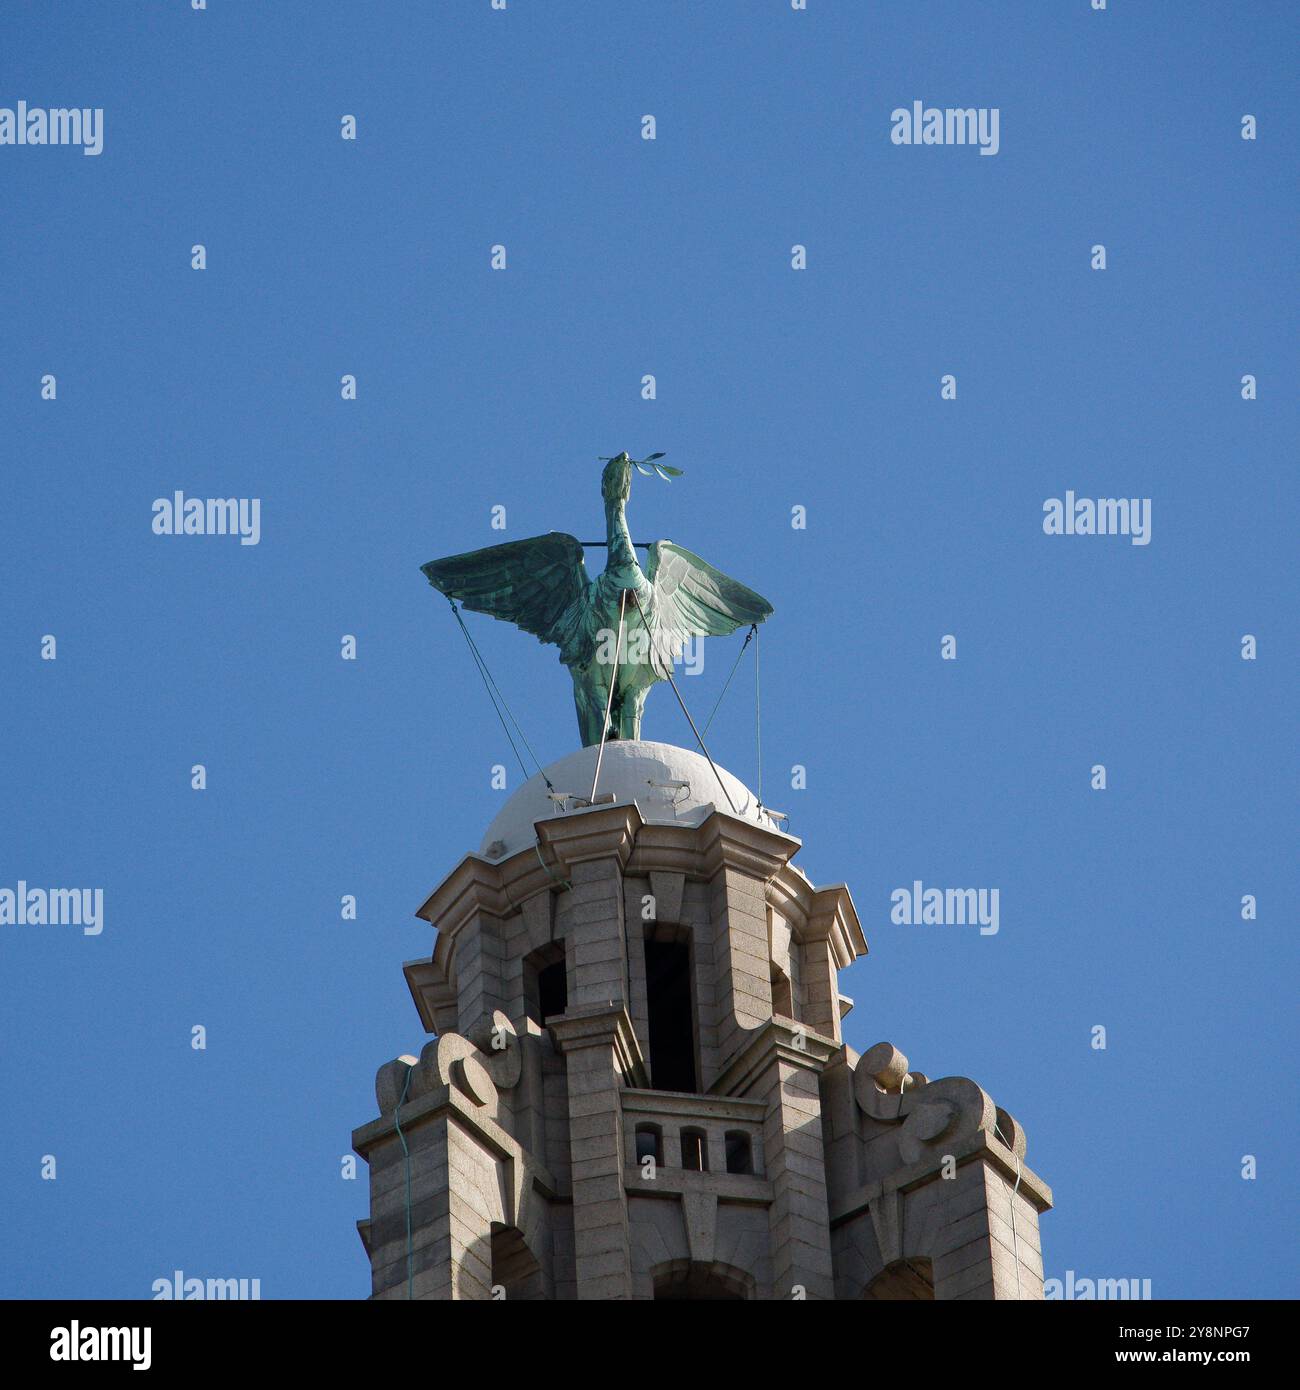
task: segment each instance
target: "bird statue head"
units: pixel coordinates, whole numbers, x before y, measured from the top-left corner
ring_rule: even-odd
[[[625,450],[619,456],[601,459],[606,465],[602,474],[602,494],[607,502],[626,502],[630,494],[631,471],[634,467],[645,476],[658,475],[666,481],[683,475],[683,470],[656,462],[666,456],[663,452],[653,453],[642,460],[633,460]]]

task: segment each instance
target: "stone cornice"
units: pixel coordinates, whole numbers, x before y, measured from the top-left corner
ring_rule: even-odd
[[[705,876],[711,878],[724,868],[735,868],[766,884],[782,870],[800,847],[800,842],[792,837],[715,810],[700,826],[701,868]]]
[[[683,873],[698,881],[708,881],[723,867],[734,867],[767,885],[768,900],[793,922],[798,939],[806,939],[810,926],[815,936],[831,935],[839,969],[867,950],[848,890],[841,885],[819,891],[789,862],[802,845],[798,839],[717,810],[698,826],[645,823],[634,803],[596,806],[537,821],[538,842],[496,863],[477,853],[468,854],[431,893],[415,914],[445,936],[453,936],[476,912],[503,919],[520,910],[523,903],[541,891],[559,892],[573,864],[604,858],[617,858],[621,874],[644,874],[651,870]]]
[[[451,1116],[499,1156],[519,1162],[546,1196],[553,1197],[560,1192],[555,1177],[500,1125],[452,1087],[438,1086],[401,1108],[400,1115],[403,1134],[409,1134],[418,1127],[442,1116]],[[363,1159],[378,1142],[396,1133],[397,1111],[379,1117],[354,1131],[352,1135],[352,1147]]]
[[[769,1180],[751,1175],[691,1171],[659,1165],[652,1181],[643,1180],[639,1166],[628,1164],[624,1170],[624,1187],[628,1197],[661,1198],[680,1198],[683,1194],[707,1193],[726,1203],[770,1206],[774,1199],[773,1186]]]
[[[727,1095],[683,1093],[626,1088],[621,1093],[622,1108],[626,1114],[645,1115],[652,1117],[678,1117],[684,1119],[761,1123],[767,1114],[767,1101]]]
[[[835,1057],[841,1054],[843,1048],[832,1039],[812,1031],[792,1019],[775,1016],[756,1030],[727,1061],[709,1090],[715,1095],[744,1096],[756,1083],[761,1074],[778,1060],[819,1072]]]
[[[625,872],[632,875],[643,875],[651,871],[679,872],[697,880],[705,877],[701,864],[701,828],[687,825],[667,825],[647,822],[639,830]]]
[[[575,1009],[561,1016],[547,1020],[547,1026],[561,1052],[566,1053],[583,1048],[605,1046],[613,1048],[618,1069],[627,1084],[642,1089],[647,1085],[646,1066],[628,1013],[621,1004]]]
[[[484,912],[500,918],[509,914],[512,906],[502,890],[499,868],[477,855],[468,855],[431,894],[415,914],[446,933],[454,933],[466,918],[476,912]]]
[[[811,907],[803,936],[804,941],[827,939],[837,970],[847,968],[856,958],[867,954],[868,948],[849,889],[843,883],[826,886],[814,892]]]
[[[625,869],[635,840],[644,823],[634,803],[596,806],[537,822],[535,826],[544,855],[549,849],[556,872],[562,874],[573,865],[599,859],[616,858],[621,872]]]
[[[468,854],[429,896],[415,915],[434,926],[441,936],[454,936],[467,919],[480,911],[502,920],[521,909],[523,903],[541,891],[561,891],[564,867],[547,861],[546,851],[539,846],[530,846],[509,859],[495,864],[479,854]]]
[[[801,871],[788,861],[767,883],[766,898],[768,905],[790,925],[797,942],[804,939],[806,926],[816,890]]]
[[[421,1021],[428,1033],[440,1032],[437,1022],[437,1013],[448,1010],[454,1019],[457,1007],[456,991],[448,984],[442,965],[431,958],[422,958],[403,963],[403,973]]]
[[[1021,1161],[1018,1168],[1015,1154],[987,1131],[980,1130],[958,1142],[943,1154],[927,1155],[916,1163],[899,1168],[882,1180],[858,1187],[845,1194],[829,1193],[832,1228],[866,1211],[872,1203],[893,1192],[907,1193],[932,1181],[942,1181],[940,1174],[943,1157],[950,1155],[959,1167],[971,1162],[983,1160],[1011,1184],[1019,1183],[1019,1191],[1040,1213],[1053,1207],[1053,1197],[1050,1187]]]
[[[498,866],[502,891],[512,912],[519,909],[523,903],[542,891],[558,892],[563,890],[564,872],[545,854],[540,845],[535,844],[503,861]]]

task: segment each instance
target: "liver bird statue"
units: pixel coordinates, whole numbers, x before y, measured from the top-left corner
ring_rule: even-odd
[[[774,611],[760,595],[671,541],[661,540],[650,546],[644,571],[638,562],[625,517],[633,469],[669,480],[682,471],[659,463],[662,452],[637,461],[624,452],[605,461],[602,483],[607,532],[607,559],[603,572],[593,580],[585,568],[583,547],[573,536],[557,532],[432,561],[420,567],[435,589],[467,608],[511,623],[560,648],[559,660],[570,669],[582,745],[597,745],[604,739],[638,739],[646,695],[653,684],[668,678],[687,638],[727,635],[742,626],[761,622]]]

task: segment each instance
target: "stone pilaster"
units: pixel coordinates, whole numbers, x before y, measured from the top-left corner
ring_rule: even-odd
[[[454,991],[456,1030],[467,1035],[481,1029],[504,1003],[505,992],[502,975],[504,940],[502,919],[510,909],[509,900],[502,891],[499,870],[474,856],[467,857],[423,905],[417,915],[438,925],[442,960],[454,957]],[[440,964],[435,953],[434,966]]]
[[[621,1006],[570,1012],[549,1026],[566,1063],[571,1154],[571,1175],[576,1292],[579,1299],[626,1299],[632,1297],[633,1288],[627,1202],[624,1179],[625,1161],[621,1091],[625,1085],[644,1085],[645,1073],[630,1020]]]
[[[781,870],[797,846],[797,841],[717,812],[701,826],[702,867],[708,879],[716,1001],[717,1053],[723,1060],[743,1045],[746,1037],[773,1017],[766,890],[768,882]]]
[[[763,1137],[766,1171],[774,1196],[769,1212],[771,1236],[772,1298],[829,1300],[835,1297],[832,1264],[819,1080],[820,1072],[839,1052],[830,1040],[779,1019],[770,1020],[728,1065],[714,1087],[719,1093],[765,1100],[766,1104]]]
[[[1021,1191],[989,1162],[976,1162],[960,1171],[968,1190],[965,1215],[960,1203],[955,1204],[935,1240],[933,1262],[934,1292],[936,1299],[1042,1300],[1043,1296],[1043,1272],[1037,1209],[1022,1185]]]
[[[383,1300],[428,1300],[489,1299],[491,1295],[491,1222],[503,1219],[503,1210],[489,1196],[498,1187],[494,1162],[469,1132],[458,1124],[453,1108],[443,1106],[404,1123],[404,1136],[410,1155],[410,1235],[408,1280],[407,1191],[406,1160],[396,1133],[367,1149],[371,1175],[371,1219],[366,1237],[372,1260],[372,1297]]]
[[[640,819],[634,805],[596,808],[538,824],[539,838],[571,886],[556,902],[557,932],[568,937],[568,1012],[612,1004],[630,1007],[629,932],[625,911],[623,875]]]
[[[845,885],[833,885],[814,892],[803,934],[802,989],[805,1009],[804,1018],[810,1027],[839,1043],[842,1039],[838,981],[838,972],[868,952],[851,896]]]
[[[550,1230],[540,1203],[555,1196],[555,1179],[499,1122],[500,1108],[490,1074],[467,1039],[451,1034],[426,1047],[419,1062],[401,1059],[381,1067],[375,1083],[381,1116],[353,1133],[353,1146],[370,1167],[371,1215],[361,1230],[372,1265],[372,1298],[395,1300],[490,1299],[493,1278],[492,1231],[513,1227],[533,1257],[544,1245]],[[509,1063],[498,1062],[498,1072],[509,1082]]]
[[[826,1075],[826,1104],[834,1152],[829,1171],[832,1182],[830,1200],[840,1297],[967,1299],[1041,1299],[1043,1284],[1038,1215],[1051,1206],[1051,1190],[1024,1164],[1025,1136],[1016,1121],[971,1080],[954,1076],[935,1081],[908,1069],[907,1057],[884,1042]],[[854,1126],[857,1163],[846,1162],[845,1141]]]

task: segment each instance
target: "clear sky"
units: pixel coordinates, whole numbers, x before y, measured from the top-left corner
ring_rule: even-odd
[[[104,928],[0,925],[5,1023],[0,1068],[0,1295],[147,1297],[160,1276],[260,1277],[264,1297],[364,1297],[370,1273],[353,1225],[367,1210],[366,1176],[340,1177],[352,1128],[373,1118],[375,1068],[425,1042],[399,968],[433,942],[413,913],[502,805],[492,765],[521,780],[446,605],[417,571],[427,559],[554,529],[600,535],[599,455],[665,450],[684,478],[633,481],[633,535],[676,539],[767,596],[778,610],[762,631],[764,792],[806,844],[798,859],[816,883],[849,883],[872,951],[842,977],[851,1046],[891,1040],[928,1076],[971,1075],[1019,1120],[1059,1207],[1043,1220],[1047,1276],[1151,1278],[1156,1297],[1295,1295],[1296,218],[1296,6],[1022,0],[1018,3],[714,0],[707,4],[444,0],[439,3],[8,3],[0,20],[0,105],[103,107],[103,151],[0,145],[0,639],[5,737],[0,762],[0,886],[102,887]],[[551,648],[480,616],[474,633],[543,762],[578,746],[568,678]],[[891,144],[891,111],[913,103],[998,109],[1000,150]],[[999,889],[1000,930],[890,922],[891,892],[914,882]],[[152,533],[154,499],[186,496],[260,498],[261,542]],[[1043,534],[1044,500],[1077,496],[1151,498],[1151,541]],[[750,655],[709,737],[718,762],[755,783]],[[740,637],[715,640],[682,693],[707,715]],[[646,737],[690,744],[677,704],[662,686],[648,700]]]

